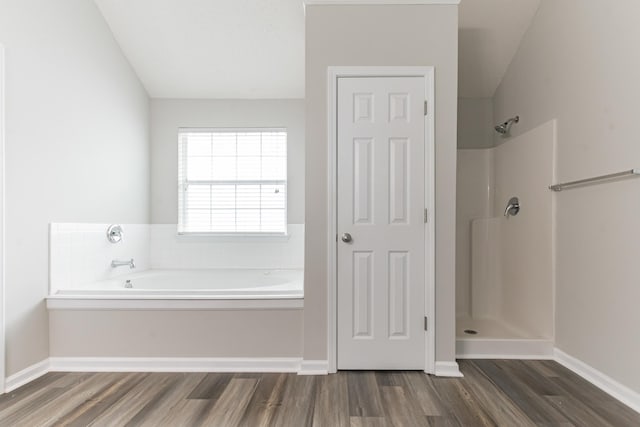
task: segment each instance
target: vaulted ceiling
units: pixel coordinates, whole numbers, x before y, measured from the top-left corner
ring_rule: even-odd
[[[95,0],[123,51],[143,83],[152,98],[304,98],[304,12],[301,0]],[[460,83],[459,96],[464,97],[492,97],[515,52],[538,7],[540,0],[462,0],[460,8]]]
[[[460,5],[459,32],[459,97],[492,97],[503,77],[513,57],[517,51],[523,36],[531,23],[540,4],[540,0],[462,0]]]

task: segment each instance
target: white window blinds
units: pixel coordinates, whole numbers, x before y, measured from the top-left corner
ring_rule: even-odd
[[[178,233],[261,234],[285,234],[287,222],[287,133],[285,129],[179,129],[179,214]]]

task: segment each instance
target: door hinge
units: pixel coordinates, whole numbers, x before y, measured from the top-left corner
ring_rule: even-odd
[[[427,331],[428,329],[428,318],[426,315],[424,318],[424,330]]]
[[[424,223],[428,223],[428,210],[426,207],[424,210]]]
[[[424,103],[424,115],[427,116],[428,114],[428,101],[425,100]]]

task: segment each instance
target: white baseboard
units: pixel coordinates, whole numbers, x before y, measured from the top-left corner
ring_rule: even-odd
[[[615,380],[598,370],[576,358],[556,348],[554,351],[555,361],[564,366],[610,395],[640,413],[640,394]]]
[[[451,362],[435,361],[435,375],[439,377],[463,377],[463,375],[459,369],[459,365],[455,362]]]
[[[49,359],[45,359],[18,372],[6,378],[5,385],[5,392],[10,392],[42,376],[46,374],[50,371]]]
[[[162,357],[51,357],[50,362],[50,370],[66,372],[298,372],[301,365],[301,358],[208,358],[190,357],[184,358]]]
[[[328,360],[302,360],[298,374],[301,375],[328,375]]]
[[[552,340],[536,339],[487,339],[464,338],[456,340],[456,359],[512,359],[535,360],[551,360],[554,356],[554,349]]]

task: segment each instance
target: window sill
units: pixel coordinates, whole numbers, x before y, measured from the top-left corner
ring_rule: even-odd
[[[285,242],[289,240],[291,236],[290,234],[253,234],[249,233],[243,234],[200,233],[179,233],[175,234],[178,241],[195,243],[200,242],[218,242],[223,243],[227,242],[232,243],[257,243],[280,242]]]

